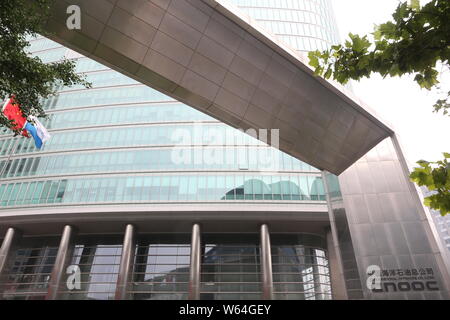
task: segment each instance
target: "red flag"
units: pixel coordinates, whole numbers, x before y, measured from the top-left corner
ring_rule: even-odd
[[[14,95],[12,97],[8,99],[3,107],[3,112],[6,117],[10,120],[14,120],[15,124],[13,128],[17,130],[23,129],[26,121],[27,121],[25,117],[23,116],[22,112],[19,108],[19,105],[15,103],[14,99]],[[28,134],[26,130],[23,130],[22,135],[28,138]]]

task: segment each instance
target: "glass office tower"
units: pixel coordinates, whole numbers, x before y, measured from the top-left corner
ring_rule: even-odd
[[[282,41],[298,51],[306,53],[315,50],[323,50],[327,49],[332,45],[338,43],[339,39],[335,20],[332,8],[331,1],[326,0],[232,0],[230,1],[245,12],[267,30],[278,36]]]
[[[431,214],[437,230],[439,234],[440,239],[444,247],[446,247],[448,251],[447,259],[450,259],[450,215],[441,216],[440,211],[434,210],[430,210]],[[420,187],[424,197],[427,197],[433,194],[433,193],[429,191],[426,187]]]
[[[75,289],[68,286],[59,289],[59,299],[115,299],[123,242],[123,233],[96,230],[102,223],[102,215],[110,209],[122,208],[125,222],[133,222],[126,218],[127,213],[148,208],[147,217],[152,218],[152,208],[157,205],[168,205],[172,212],[186,212],[187,223],[199,222],[189,218],[189,213],[199,207],[214,206],[214,213],[239,214],[245,221],[247,212],[287,206],[291,215],[307,211],[313,217],[326,207],[326,196],[320,171],[194,109],[45,38],[31,40],[30,53],[46,62],[67,58],[76,60],[77,72],[85,74],[93,88],[59,87],[57,96],[43,102],[49,118],[42,121],[53,136],[39,151],[31,139],[16,138],[6,131],[0,137],[0,213],[9,210],[47,214],[68,208],[74,212],[80,212],[89,208],[89,219],[97,221],[86,229],[80,226],[70,253],[70,265],[78,267],[81,275],[81,285]],[[260,241],[257,228],[220,231],[220,221],[218,227],[202,229],[202,246],[200,299],[257,299],[262,298]],[[133,269],[126,296],[131,299],[188,299],[191,250],[190,229],[178,228],[146,231],[137,233],[133,254]],[[325,233],[313,228],[298,232],[277,230],[270,234],[274,299],[331,299],[331,291],[326,238]],[[297,50],[323,49],[336,40],[329,1],[266,1],[234,0],[236,4]],[[60,233],[23,234],[9,261],[9,268],[0,280],[0,299],[44,299],[47,295],[60,241]],[[264,221],[260,216],[254,222]]]

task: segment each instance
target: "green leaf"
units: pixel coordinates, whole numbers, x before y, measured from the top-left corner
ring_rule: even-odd
[[[321,76],[323,74],[324,68],[320,66],[316,68],[314,73],[316,74],[314,75]]]
[[[349,34],[350,37],[352,41],[352,49],[356,52],[363,52],[370,46],[370,42],[368,41],[367,36],[364,36],[362,39],[360,36],[356,35]]]
[[[382,36],[382,32],[379,30],[375,30],[373,34],[374,35],[374,39],[378,41],[381,40]]]
[[[424,204],[432,209],[440,211],[443,216],[450,212],[450,164],[447,159],[450,158],[450,153],[443,152],[444,160],[440,160],[435,162],[429,162],[422,160],[417,162],[420,166],[412,171],[409,178],[420,186],[424,186],[434,194],[424,199]]]
[[[420,0],[411,0],[410,7],[414,10],[416,11],[420,10]]]
[[[424,160],[420,160],[416,162],[422,167],[428,167],[430,163]]]
[[[324,75],[325,80],[326,79],[329,79],[331,77],[332,73],[332,69],[330,68],[328,68]]]
[[[399,5],[393,15],[394,20],[397,21],[398,21],[406,17],[408,13],[408,4],[409,3],[405,2],[400,4]]]
[[[392,65],[389,71],[389,75],[391,76],[395,76],[401,73],[400,68],[399,70],[399,65],[396,63]]]
[[[390,38],[394,36],[396,30],[396,26],[395,24],[391,22],[386,22],[388,23],[381,24],[378,28],[379,33],[383,36],[385,36],[388,38]]]
[[[370,59],[369,56],[365,55],[363,56],[361,56],[356,66],[357,66],[357,68],[361,70],[367,68],[365,67],[369,66]]]
[[[320,52],[318,51],[312,51],[308,53],[309,60],[309,64],[313,67],[315,68],[319,67],[319,63],[318,54],[320,54]]]

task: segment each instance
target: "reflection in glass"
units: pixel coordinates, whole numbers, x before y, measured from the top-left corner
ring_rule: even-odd
[[[153,236],[147,239],[143,238],[139,239],[136,251],[133,278],[131,289],[132,299],[139,300],[181,300],[187,299],[188,293],[190,254],[189,234],[170,238],[167,236]]]
[[[201,293],[200,298],[203,300],[219,300],[228,299],[237,300],[260,299],[261,295],[260,266],[260,252],[257,235],[236,235],[228,234],[226,235],[205,235],[205,241],[203,259],[201,267]]]
[[[319,201],[326,201],[323,183],[321,176],[267,176],[257,180],[253,175],[205,175],[192,175],[130,176],[126,177],[69,179],[11,183],[0,185],[0,192],[1,206],[14,206],[34,204],[61,203],[135,202],[158,201],[170,202],[179,201],[211,201],[246,200]]]
[[[9,261],[10,268],[7,273],[1,286],[0,299],[13,300],[40,300],[44,299],[47,293],[50,276],[55,260],[57,252],[57,239],[30,238],[28,239],[23,239]]]
[[[312,235],[299,235],[295,236],[281,235],[271,235],[272,241],[272,260],[273,270],[274,292],[275,299],[288,300],[327,300],[331,299],[331,288],[328,261],[323,240],[321,237]]]
[[[119,270],[122,247],[121,241],[121,237],[93,237],[85,238],[77,239],[70,264],[79,267],[81,278],[80,289],[76,289],[70,290],[68,289],[61,291],[63,299],[80,300],[113,300],[115,295],[116,285]]]

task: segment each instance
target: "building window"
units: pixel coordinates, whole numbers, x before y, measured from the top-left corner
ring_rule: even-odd
[[[201,271],[201,300],[219,300],[228,299],[237,300],[260,299],[262,293],[261,286],[260,263],[260,253],[258,235],[235,235],[229,234],[225,235],[221,234],[211,235],[206,234],[203,238],[204,240],[204,250]]]
[[[187,299],[188,293],[190,258],[190,235],[178,235],[174,236],[164,235],[153,235],[146,237],[141,236],[136,247],[136,251],[133,276],[130,293],[133,300],[181,300]]]
[[[12,300],[44,300],[48,290],[48,285],[50,277],[56,257],[58,249],[58,238],[46,238],[40,237],[38,238],[22,238],[17,249],[10,259],[13,259],[8,263],[12,266],[7,271],[0,295],[1,299]]]

